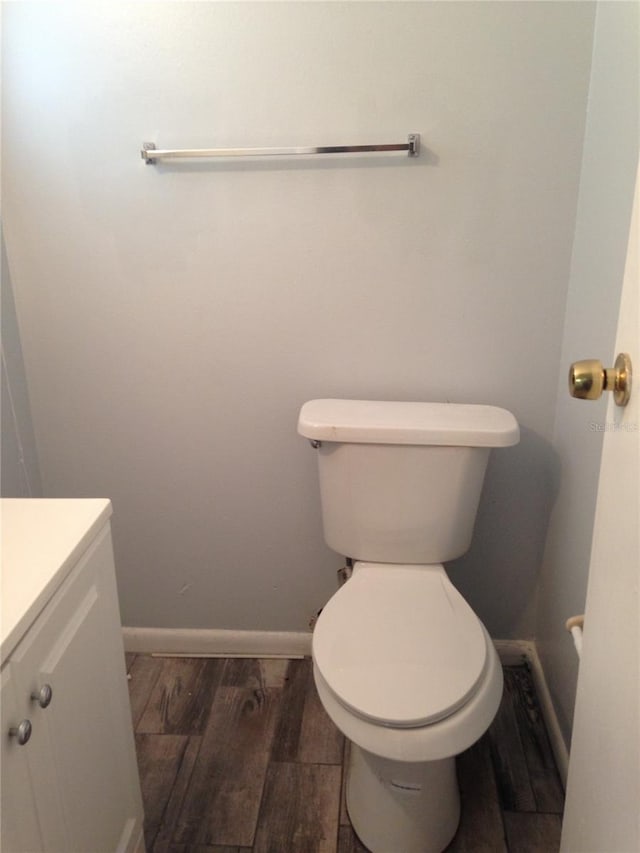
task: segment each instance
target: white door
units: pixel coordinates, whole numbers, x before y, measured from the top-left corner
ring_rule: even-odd
[[[608,403],[589,575],[582,654],[579,673],[561,850],[565,853],[637,853],[640,849],[640,677],[639,632],[640,600],[638,589],[640,578],[639,503],[640,463],[640,325],[638,246],[640,232],[638,175],[618,327],[616,352],[628,352],[635,370],[630,401],[625,408],[616,407],[612,399]],[[615,353],[593,354],[592,357],[615,357]]]

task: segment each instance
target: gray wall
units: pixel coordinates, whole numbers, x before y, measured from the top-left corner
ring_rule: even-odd
[[[598,3],[581,180],[558,381],[553,447],[561,463],[560,488],[552,516],[541,572],[535,637],[564,736],[569,739],[575,696],[578,662],[571,639],[563,627],[568,616],[584,613],[603,433],[596,428],[604,423],[607,401],[604,397],[589,404],[571,399],[567,391],[567,374],[570,363],[583,358],[598,358],[611,367],[615,359],[615,335],[628,240],[639,147],[640,7],[637,3]]]
[[[1,438],[0,474],[1,482],[0,492],[3,497],[41,497],[42,491],[21,346],[9,269],[5,250],[4,237],[0,235],[2,244],[1,253],[1,305],[0,309],[2,346],[1,353]]]
[[[124,621],[127,625],[298,630],[334,590],[338,560],[322,542],[314,454],[294,430],[302,402],[317,395],[495,403],[513,410],[524,428],[521,446],[493,454],[473,549],[451,573],[494,636],[529,636],[534,630],[534,591],[559,469],[551,442],[586,110],[594,10],[589,3],[335,3],[8,4],[4,12],[4,199],[7,243],[14,279],[46,496],[106,495],[115,502],[114,532]],[[392,141],[421,131],[426,151],[416,162],[391,156],[331,161],[144,166],[137,151],[146,139],[167,147],[249,146]]]

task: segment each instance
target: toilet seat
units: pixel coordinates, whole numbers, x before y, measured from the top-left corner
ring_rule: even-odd
[[[313,659],[321,677],[336,699],[355,715],[377,725],[394,728],[415,728],[436,723],[453,714],[470,700],[481,682],[488,664],[486,633],[476,615],[450,581],[441,565],[403,565],[356,563],[352,578],[333,596],[320,615],[313,634]]]

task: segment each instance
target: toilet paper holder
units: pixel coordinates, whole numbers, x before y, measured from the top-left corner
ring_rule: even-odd
[[[584,614],[571,617],[565,623],[566,630],[570,632],[573,638],[577,653],[579,658],[581,658],[583,633],[585,616]]]

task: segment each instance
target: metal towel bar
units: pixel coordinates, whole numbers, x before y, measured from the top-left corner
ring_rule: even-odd
[[[151,164],[160,159],[183,158],[217,158],[291,156],[306,155],[341,154],[376,152],[381,153],[406,151],[410,157],[418,157],[420,148],[420,134],[408,134],[407,143],[371,145],[295,147],[279,148],[229,148],[207,149],[157,149],[154,143],[144,143],[141,150],[141,155],[147,164]]]

